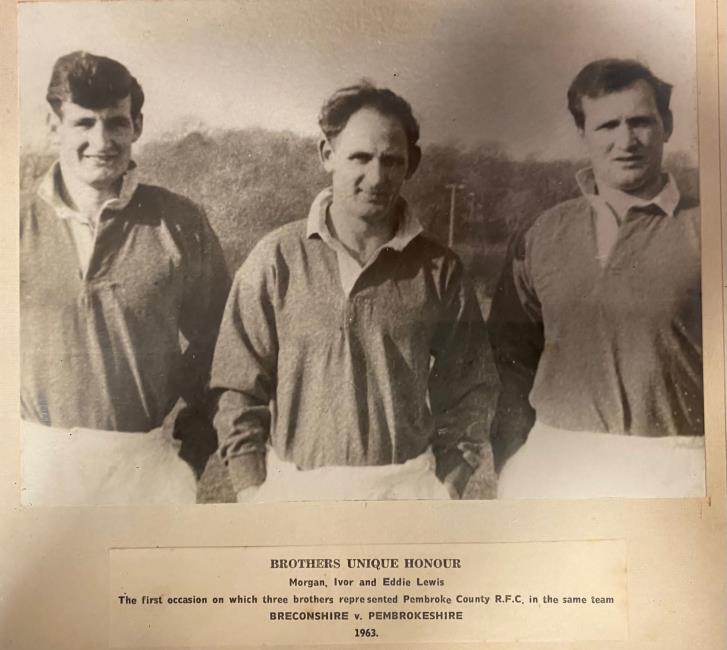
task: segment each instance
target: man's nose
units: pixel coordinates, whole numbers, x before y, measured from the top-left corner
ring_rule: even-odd
[[[89,144],[95,149],[103,149],[110,139],[110,135],[109,131],[103,123],[99,121],[89,130]]]
[[[634,129],[627,124],[624,124],[619,127],[617,134],[617,143],[620,149],[628,150],[638,144],[638,140]]]
[[[372,159],[367,167],[366,177],[369,185],[374,187],[377,186],[383,182],[385,178],[385,171],[381,162],[375,159]]]

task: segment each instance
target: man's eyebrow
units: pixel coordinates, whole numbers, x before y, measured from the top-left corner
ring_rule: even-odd
[[[656,120],[655,114],[646,113],[644,114],[639,114],[627,117],[627,122],[652,122]]]
[[[381,157],[383,161],[384,160],[390,162],[402,162],[405,160],[405,156],[399,153],[392,152],[390,153],[383,153]]]

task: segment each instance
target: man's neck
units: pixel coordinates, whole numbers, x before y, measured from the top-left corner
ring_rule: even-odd
[[[605,183],[601,183],[597,176],[595,180],[599,193],[604,194],[618,194],[642,202],[648,202],[658,195],[664,187],[668,178],[667,174],[661,172],[656,178],[643,186],[631,191],[626,191],[615,188],[609,188]]]
[[[62,200],[71,208],[86,218],[95,219],[104,203],[119,196],[122,182],[121,178],[109,187],[97,188],[79,181],[71,174],[63,174],[62,164],[58,187]]]
[[[637,190],[632,192],[628,192],[599,183],[596,177],[596,183],[599,193],[603,198],[616,212],[620,219],[623,217],[629,208],[637,204],[647,203],[656,197],[661,192],[665,185],[667,180],[666,174],[660,174],[654,181]]]
[[[330,205],[328,223],[331,233],[359,263],[365,264],[374,252],[393,238],[396,228],[396,215],[393,210],[384,218],[379,218],[372,224],[362,219],[353,219],[337,208],[335,201]]]

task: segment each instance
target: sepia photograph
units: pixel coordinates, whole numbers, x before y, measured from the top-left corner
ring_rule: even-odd
[[[21,391],[23,504],[42,505],[412,499],[685,497],[705,495],[695,23],[689,2],[552,3],[496,3],[366,5],[325,3],[30,3],[19,10]],[[321,20],[335,22],[336,29],[320,31]]]
[[[188,0],[46,1],[0,2],[0,74],[2,219],[0,398],[0,646],[19,649],[178,648],[561,648],[565,650],[719,650],[725,645],[725,377],[724,174],[726,155],[724,50],[717,26],[727,13],[724,0]]]

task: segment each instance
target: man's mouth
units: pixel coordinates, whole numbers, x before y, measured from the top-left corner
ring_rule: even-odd
[[[360,193],[362,193],[365,199],[371,202],[376,203],[383,203],[388,201],[389,195],[387,192],[378,192],[364,191]]]
[[[638,165],[644,163],[644,157],[637,155],[632,155],[630,156],[621,156],[614,158],[614,162],[615,161],[622,164],[631,165]]]
[[[108,153],[110,154],[84,154],[83,158],[102,164],[108,163],[116,159],[116,154]]]

